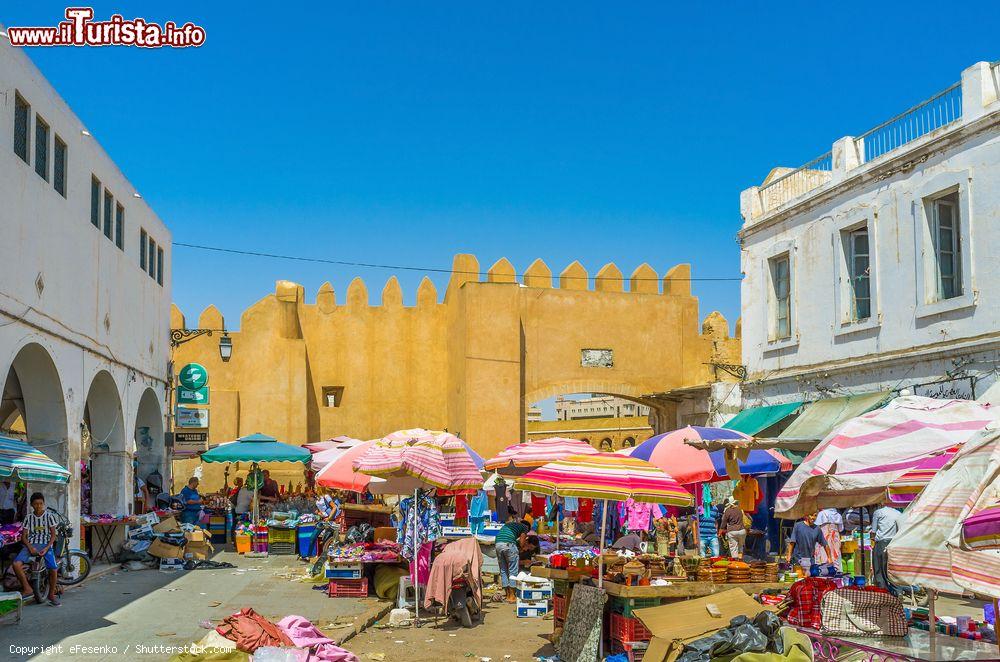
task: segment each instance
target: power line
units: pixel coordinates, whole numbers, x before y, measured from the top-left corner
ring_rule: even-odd
[[[420,267],[336,260],[331,259],[288,255],[193,244],[178,242],[173,242],[173,246],[207,251],[266,258],[364,268],[370,268],[406,271],[482,276],[485,272],[428,267]],[[682,281],[741,281],[742,277],[690,277],[686,278],[671,278],[671,280]],[[623,276],[621,279],[614,277],[561,275],[558,277],[567,279],[602,280],[634,280]],[[633,279],[639,281],[660,281],[661,277],[649,278],[640,277]],[[521,278],[527,275],[523,273],[514,275]]]

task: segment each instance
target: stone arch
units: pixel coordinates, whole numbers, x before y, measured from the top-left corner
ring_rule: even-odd
[[[614,444],[611,438],[606,437],[601,440],[599,447],[600,452],[613,452],[614,448]]]
[[[630,448],[636,446],[636,439],[630,436],[625,438],[622,443],[622,448]]]
[[[117,385],[111,374],[105,370],[100,370],[95,375],[88,390],[84,411],[84,425],[89,434],[89,466],[91,493],[91,513],[123,513],[128,511],[133,491],[131,487],[131,459],[129,450],[126,446],[125,424],[123,408]]]
[[[166,486],[166,472],[165,462],[166,456],[164,438],[164,419],[158,395],[152,388],[146,388],[141,395],[136,413],[134,434],[135,450],[138,463],[135,470],[138,476],[145,480],[154,471],[159,473],[161,478],[161,488]]]
[[[61,378],[50,351],[37,342],[27,342],[17,351],[4,378],[0,408],[0,418],[13,425],[20,419],[24,428],[24,435],[28,442],[68,469],[69,448],[68,419],[66,409],[66,401]],[[47,500],[54,508],[65,511],[67,494],[65,486],[50,484],[33,484],[31,488],[44,492]]]

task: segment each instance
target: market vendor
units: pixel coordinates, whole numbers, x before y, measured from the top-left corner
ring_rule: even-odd
[[[252,506],[253,496],[253,490],[246,484],[242,484],[238,491],[233,499],[234,505],[234,510],[237,515],[244,516],[249,514]],[[242,480],[238,478],[235,480]]]
[[[343,532],[346,528],[346,513],[339,495],[332,494],[329,492],[324,492],[317,497],[316,502],[316,509],[318,514],[321,519],[337,524]]]
[[[735,498],[731,496],[726,500],[726,506],[719,524],[718,535],[720,539],[724,536],[727,542],[730,557],[734,559],[742,559],[744,546],[747,534],[747,528],[745,524],[743,511]]]
[[[279,492],[278,482],[270,478],[270,473],[267,469],[262,472],[263,479],[263,483],[259,491],[259,498],[263,503],[272,504],[278,502]]]
[[[519,561],[521,567],[528,568],[531,566],[535,555],[539,554],[541,549],[538,535],[528,534],[525,538],[524,543],[520,545]]]
[[[200,481],[197,477],[191,477],[185,487],[181,491],[180,498],[185,507],[181,515],[181,519],[182,523],[197,524],[202,506],[202,499],[197,489]]]
[[[825,550],[828,559],[831,555],[830,549],[822,531],[815,523],[816,515],[811,513],[804,516],[800,521],[795,523],[787,546],[786,561],[798,564],[808,577],[811,567],[815,562],[815,550],[818,544]]]
[[[530,516],[526,516],[522,521],[515,512],[510,512],[507,521],[497,533],[495,540],[495,547],[501,578],[501,584],[505,590],[507,603],[516,603],[515,584],[515,578],[518,572],[520,549],[525,542],[532,523]]]

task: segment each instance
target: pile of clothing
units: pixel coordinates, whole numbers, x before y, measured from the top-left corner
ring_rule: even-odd
[[[8,545],[19,541],[21,536],[22,528],[22,524],[18,522],[1,526],[0,529],[0,545]]]
[[[134,517],[129,515],[114,514],[108,513],[100,514],[85,514],[81,516],[82,523],[87,524],[101,524],[124,523],[130,523],[134,522]]]
[[[310,662],[360,662],[355,654],[340,647],[308,620],[301,616],[293,615],[287,616],[276,623],[271,622],[250,608],[244,608],[223,620],[217,628],[190,649],[201,651],[180,654],[171,658],[171,662],[195,662],[199,660],[247,660],[249,655],[260,654],[271,648],[298,650],[300,659]]]
[[[401,548],[399,544],[393,541],[387,541],[383,540],[376,543],[357,543],[328,547],[328,559],[337,562],[374,562],[379,561],[394,562],[399,560]]]

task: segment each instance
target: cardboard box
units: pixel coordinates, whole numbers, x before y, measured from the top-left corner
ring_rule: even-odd
[[[773,611],[773,608],[759,604],[742,589],[733,589],[701,598],[669,603],[661,606],[635,610],[634,614],[653,635],[649,646],[643,658],[644,662],[662,662],[667,659],[672,642],[688,643],[728,626],[731,619],[742,614],[752,618],[762,611]]]
[[[207,540],[207,535],[204,530],[196,527],[193,531],[185,532],[185,537],[188,542],[197,542],[195,543],[204,542]]]
[[[151,544],[147,551],[149,555],[160,558],[183,558],[184,554],[184,547],[177,546],[168,544],[156,538]]]
[[[397,539],[397,532],[396,527],[376,527],[374,530],[374,542],[378,542],[384,540],[393,541],[394,543]]]
[[[214,553],[214,548],[210,542],[189,542],[184,549],[183,557],[186,559],[201,560],[208,560]]]
[[[164,519],[152,527],[153,531],[159,533],[167,533],[177,531],[179,530],[179,526],[175,518],[171,516]]]

